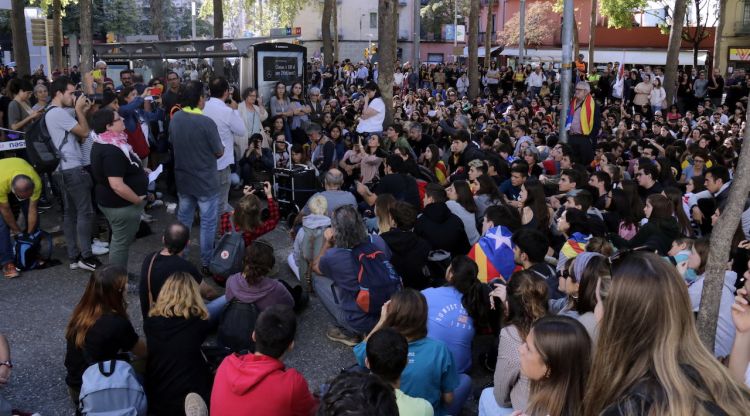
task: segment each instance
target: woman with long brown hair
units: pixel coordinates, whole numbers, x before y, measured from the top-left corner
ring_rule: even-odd
[[[524,342],[534,322],[548,314],[548,288],[545,280],[531,271],[524,270],[513,274],[508,285],[497,285],[492,295],[500,299],[505,325],[500,332],[497,361],[494,374],[494,387],[484,389],[479,400],[479,416],[508,415],[514,410],[521,410],[526,408],[529,396],[529,379],[521,373],[519,348]]]
[[[615,262],[611,284],[600,324],[595,354],[584,400],[584,416],[611,415],[745,415],[750,407],[750,391],[730,377],[729,372],[710,352],[699,339],[685,282],[674,267],[656,254],[647,252],[635,252],[625,255],[619,262]]]
[[[590,368],[592,351],[591,341],[583,326],[572,318],[561,316],[543,317],[535,323],[528,335],[524,344],[519,348],[521,371],[531,382],[529,402],[524,412],[527,416],[543,416],[547,415],[572,416],[579,416],[583,409],[583,397]]]
[[[140,357],[145,357],[147,353],[145,341],[137,335],[128,316],[124,293],[127,287],[127,271],[118,265],[104,265],[93,272],[83,295],[74,309],[66,329],[65,337],[67,342],[65,365],[67,371],[66,382],[72,400],[77,405],[83,374],[87,367],[96,362],[117,359],[127,359],[126,352],[130,352]]]

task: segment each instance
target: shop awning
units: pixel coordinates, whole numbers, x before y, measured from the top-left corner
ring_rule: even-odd
[[[482,59],[485,55],[485,48],[483,47],[479,47],[478,50],[478,57]],[[490,49],[490,55],[492,56],[496,51],[501,50],[502,50],[502,46],[495,46]],[[464,57],[468,57],[468,47],[464,47],[462,56]]]
[[[596,50],[594,54],[594,59],[596,63],[619,62],[625,62],[626,65],[666,65],[667,50],[661,49],[627,50],[619,49],[604,49],[602,50]],[[526,57],[532,61],[550,61],[559,62],[562,58],[562,49],[526,49]],[[679,65],[692,65],[693,61],[693,52],[682,50],[679,56]],[[506,48],[499,54],[511,57],[518,56],[518,48]],[[704,65],[708,54],[704,49],[698,53],[698,65]],[[587,56],[587,49],[581,49],[580,52]]]

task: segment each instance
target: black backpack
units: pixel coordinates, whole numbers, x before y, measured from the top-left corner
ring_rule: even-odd
[[[47,128],[46,119],[47,112],[55,107],[49,107],[45,112],[43,116],[33,122],[25,134],[26,150],[29,162],[39,174],[50,173],[54,172],[58,167],[62,157],[60,150],[67,143],[69,132],[66,131],[62,142],[59,148],[55,146]]]
[[[227,305],[221,316],[217,334],[217,343],[231,352],[238,353],[255,352],[255,344],[252,339],[252,336],[259,313],[257,307],[252,303],[244,303],[234,300]]]

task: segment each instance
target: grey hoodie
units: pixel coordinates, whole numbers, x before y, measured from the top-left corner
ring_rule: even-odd
[[[302,224],[302,228],[300,228],[293,243],[294,260],[299,264],[301,257],[301,249],[304,236],[304,232],[305,228],[311,229],[322,228],[329,228],[332,222],[328,216],[315,214],[310,214],[303,217]]]

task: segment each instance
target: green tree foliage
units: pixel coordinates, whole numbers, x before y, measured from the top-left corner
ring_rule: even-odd
[[[633,14],[637,11],[642,10],[648,6],[648,0],[598,0],[599,6],[599,14],[607,19],[608,26],[612,28],[632,28],[634,23]],[[554,5],[553,10],[558,13],[562,13],[563,8],[563,4],[562,0],[557,0]]]
[[[301,9],[312,0],[223,0],[223,7],[224,19],[227,23],[239,17],[244,9],[246,18],[250,20],[255,18],[253,11],[256,6],[256,2],[261,1],[263,9],[263,19],[257,22],[255,22],[261,33],[267,35],[271,28],[292,26],[294,20]],[[212,1],[205,1],[201,7],[199,15],[202,19],[213,15],[213,6]],[[246,26],[250,22],[244,22]]]
[[[456,0],[431,0],[427,5],[421,8],[421,29],[423,33],[428,33],[441,34],[442,26],[447,24],[452,25],[454,21],[455,9]],[[457,10],[457,14],[463,16],[468,16],[471,3],[467,0],[457,0],[458,5]]]

